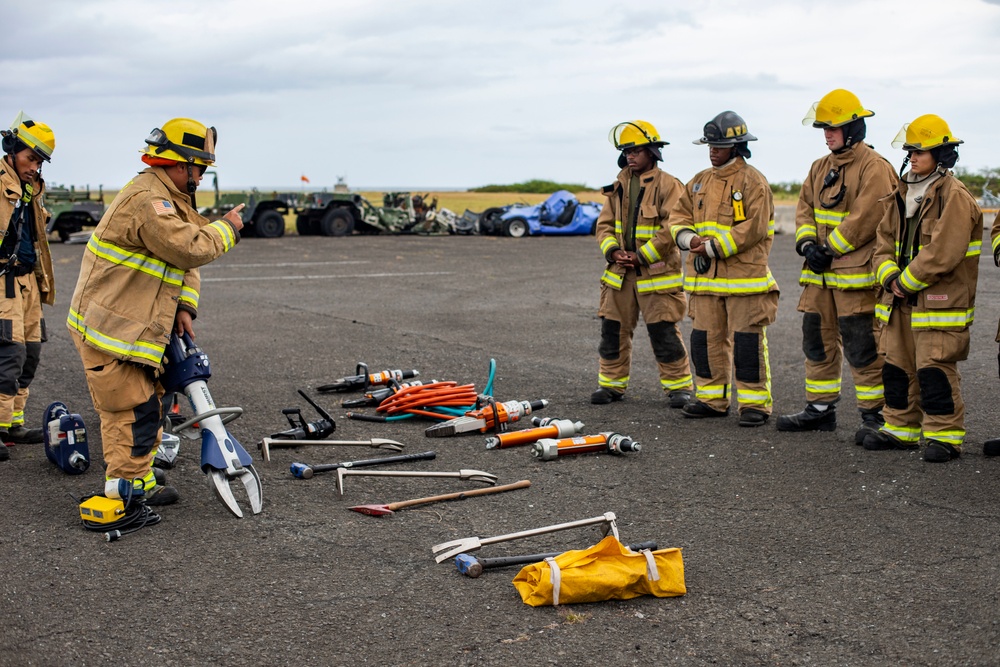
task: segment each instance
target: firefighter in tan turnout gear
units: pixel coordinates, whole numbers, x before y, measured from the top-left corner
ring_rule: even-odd
[[[205,170],[215,162],[215,130],[188,118],[177,118],[152,131],[141,159],[149,167],[137,175],[119,192],[92,235],[83,256],[79,279],[71,302],[67,324],[82,360],[90,392],[100,420],[104,459],[107,465],[104,493],[110,498],[137,497],[152,505],[170,504],[178,499],[177,491],[158,478],[150,466],[161,438],[160,399],[163,392],[156,379],[172,330],[193,334],[192,323],[198,312],[200,279],[198,269],[232,249],[240,238],[242,204],[212,223],[196,212],[194,194]]]
[[[772,410],[771,381],[765,328],[776,318],[779,291],[767,264],[774,231],[774,211],[772,194],[766,177],[745,162],[751,153],[746,142],[757,140],[748,131],[745,121],[733,111],[724,111],[705,125],[702,137],[692,143],[708,145],[712,167],[699,173],[688,183],[669,220],[670,231],[680,249],[689,250],[684,280],[693,325],[690,348],[696,379],[696,398],[685,406],[682,413],[688,418],[726,417],[732,397],[731,377],[734,365],[740,426],[755,427],[766,423]]]
[[[618,164],[621,169],[616,181],[603,189],[607,200],[597,221],[596,237],[607,264],[602,277],[599,311],[601,331],[598,389],[591,396],[591,403],[605,404],[622,399],[629,382],[633,334],[640,312],[645,323],[658,366],[661,386],[667,394],[670,407],[681,408],[690,400],[692,385],[688,356],[677,326],[686,309],[681,270],[681,256],[669,232],[666,220],[684,188],[679,180],[658,168],[657,163],[662,160],[661,147],[667,145],[653,125],[644,120],[622,122],[611,129],[609,139],[620,153]]]
[[[957,362],[968,358],[983,232],[983,214],[973,196],[950,171],[958,159],[956,146],[964,142],[955,137],[942,117],[924,114],[902,128],[892,145],[907,151],[910,170],[901,176],[879,228],[873,264],[881,290],[875,315],[882,329],[879,342],[885,360],[882,373],[885,390],[884,424],[880,431],[866,435],[862,444],[867,450],[916,449],[922,436],[926,444],[923,457],[927,462],[946,462],[959,456],[965,436],[964,413]]]
[[[883,422],[882,358],[878,355],[874,332],[876,282],[871,263],[877,226],[886,210],[885,198],[895,187],[896,178],[892,166],[865,142],[866,118],[873,115],[852,92],[838,88],[813,105],[803,122],[822,129],[830,153],[814,162],[802,186],[796,213],[796,250],[805,260],[799,281],[803,288],[797,310],[803,312],[802,329],[806,371],[805,390],[807,404],[803,412],[779,417],[776,426],[779,431],[833,431],[836,427],[836,405],[841,395],[842,362],[845,357],[852,372],[862,427],[855,434],[856,444],[861,445],[866,434],[877,431]]]
[[[54,134],[47,124],[34,121],[21,112],[8,130],[2,132],[3,157],[0,161],[0,230],[3,240],[0,244],[0,362],[0,462],[10,458],[7,444],[43,442],[41,429],[26,428],[24,412],[29,390],[40,360],[41,345],[45,338],[42,304],[53,305],[55,296],[53,269],[45,230],[49,215],[43,206],[44,182],[41,176],[41,165],[50,160],[55,146]]]

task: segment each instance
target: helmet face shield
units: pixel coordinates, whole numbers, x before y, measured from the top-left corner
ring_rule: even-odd
[[[949,126],[941,117],[932,114],[928,114],[919,117],[910,123],[904,124],[891,143],[892,147],[909,151],[926,151],[941,146],[956,146],[965,142],[953,136]]]
[[[810,108],[807,112],[805,116],[802,120],[802,126],[817,126],[817,115],[816,115],[819,104],[819,102],[815,102]]]
[[[891,143],[892,148],[897,149],[902,149],[906,144],[906,138],[907,130],[910,124],[906,123],[901,128]],[[907,150],[911,150],[909,147]]]

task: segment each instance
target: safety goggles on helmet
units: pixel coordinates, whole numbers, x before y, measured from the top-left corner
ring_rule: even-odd
[[[215,146],[217,139],[217,130],[213,127],[208,127],[189,119],[174,119],[165,124],[163,129],[154,128],[144,142],[150,147],[144,151],[147,155],[204,166],[212,166],[215,161]]]
[[[919,117],[910,123],[904,124],[891,143],[893,148],[909,151],[926,151],[941,146],[955,146],[965,142],[953,136],[947,123],[939,116],[932,114],[927,114]]]
[[[46,162],[50,161],[55,147],[55,141],[54,134],[48,125],[33,120],[21,111],[11,125],[9,130],[2,131],[4,152],[10,153],[15,150],[19,142],[30,149]]]

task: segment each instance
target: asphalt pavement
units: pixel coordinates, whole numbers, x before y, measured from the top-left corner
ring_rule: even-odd
[[[41,446],[16,445],[0,472],[0,665],[514,665],[558,664],[891,665],[991,665],[1000,663],[1000,460],[982,457],[982,440],[999,435],[996,330],[1000,273],[984,253],[970,359],[961,365],[969,436],[962,458],[947,464],[926,464],[918,452],[867,452],[852,443],[858,420],[847,373],[838,431],[804,435],[738,427],[737,418],[691,421],[666,406],[645,330],[637,330],[631,382],[625,401],[606,406],[588,404],[596,384],[600,255],[592,238],[395,237],[289,238],[246,241],[202,272],[202,301],[195,332],[214,370],[208,386],[218,406],[241,406],[245,414],[228,428],[255,457],[265,496],[263,513],[237,520],[216,500],[199,468],[199,445],[187,440],[169,479],[182,495],[179,504],[161,509],[162,522],[111,544],[81,527],[74,497],[102,488],[100,435],[81,367],[64,322],[84,246],[53,245],[58,287],[57,305],[46,309],[49,337],[27,409],[28,425],[39,425],[48,403],[62,400],[89,424],[93,464],[87,474],[68,477],[47,461]],[[524,605],[511,584],[516,567],[469,578],[432,558],[431,545],[468,536],[489,537],[608,513],[615,512],[623,542],[651,540],[683,550],[688,595],[539,608]],[[491,358],[496,360],[495,395],[499,400],[547,398],[552,403],[539,414],[584,421],[588,434],[611,430],[640,440],[643,451],[622,456],[586,455],[541,462],[524,447],[487,451],[481,434],[443,439],[424,438],[427,422],[369,423],[346,419],[340,395],[318,394],[314,388],[352,373],[362,360],[374,370],[419,368],[423,378],[486,385]],[[289,474],[290,462],[326,463],[386,455],[384,449],[321,447],[276,450],[270,463],[260,462],[257,441],[288,426],[281,409],[300,406],[308,420],[318,417],[295,392],[301,387],[334,415],[337,439],[391,438],[406,444],[405,454],[435,449],[438,458],[408,465],[415,471],[478,469],[498,474],[500,485],[529,478],[530,489],[402,510],[378,518],[347,511],[350,505],[391,502],[482,486],[451,479],[349,477],[341,497],[330,474],[303,481]],[[803,408],[803,359],[793,238],[783,233],[775,238],[770,266],[782,289],[778,321],[767,330],[776,415]],[[584,528],[482,548],[482,557],[581,548],[601,538],[598,529]]]

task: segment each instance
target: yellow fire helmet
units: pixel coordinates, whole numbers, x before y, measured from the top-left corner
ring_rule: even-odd
[[[143,153],[149,158],[209,166],[215,163],[215,146],[217,139],[217,130],[213,127],[208,127],[197,121],[187,118],[174,118],[163,124],[162,128],[154,128],[145,141],[147,146]]]
[[[48,162],[55,148],[55,141],[54,134],[48,125],[33,120],[21,111],[15,119],[8,130],[3,131],[3,151],[12,153],[18,141],[34,151],[39,157]]]
[[[891,143],[893,148],[909,151],[926,151],[941,146],[958,145],[965,142],[953,136],[948,124],[939,116],[932,114],[925,114],[908,123],[904,124]]]
[[[609,140],[619,152],[629,148],[645,145],[650,145],[654,147],[669,146],[669,142],[662,140],[658,131],[651,123],[641,120],[634,120],[620,123],[613,127],[609,134]]]
[[[811,125],[816,128],[834,128],[843,126],[855,120],[872,116],[874,112],[864,108],[856,95],[846,89],[837,89],[828,93],[819,101],[813,104],[802,121],[803,125]]]

